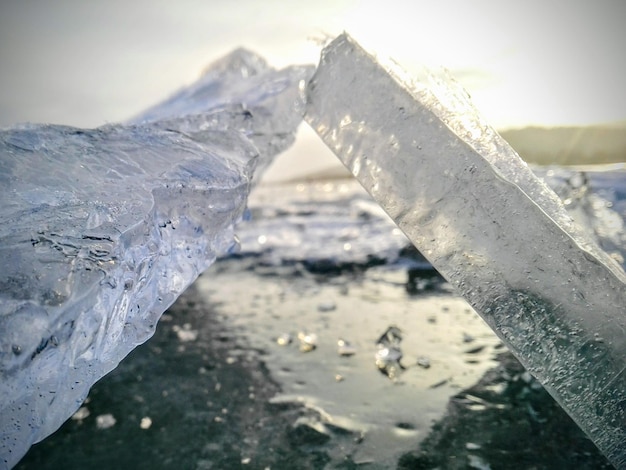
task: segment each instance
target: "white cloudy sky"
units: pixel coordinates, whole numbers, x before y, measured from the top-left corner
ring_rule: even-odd
[[[421,64],[446,66],[466,88],[489,122],[499,128],[538,125],[584,124],[626,119],[625,79],[626,55],[621,51],[626,42],[626,4],[623,0],[423,1],[359,1],[318,0],[307,2],[268,0],[259,1],[161,0],[53,1],[0,0],[0,126],[25,121],[62,123],[87,127],[126,119],[196,77],[205,64],[241,44],[256,51],[278,66],[296,62],[316,62],[320,47],[308,38],[335,35],[345,30],[370,50],[392,56],[409,71]]]

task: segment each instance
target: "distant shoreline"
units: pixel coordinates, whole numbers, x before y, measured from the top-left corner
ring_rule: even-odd
[[[605,170],[622,169],[626,164],[626,120],[613,123],[587,126],[570,126],[548,127],[531,126],[498,130],[499,134],[515,149],[523,160],[531,165],[576,167],[583,169]],[[307,126],[302,126],[298,137],[293,147],[278,157],[276,163],[263,178],[267,183],[284,183],[300,181],[319,181],[349,178],[350,174],[312,132]]]
[[[581,165],[619,163],[626,162],[626,121],[602,125],[571,127],[537,127],[533,126],[516,129],[510,129],[499,131],[500,135],[513,147],[526,162],[543,165]]]

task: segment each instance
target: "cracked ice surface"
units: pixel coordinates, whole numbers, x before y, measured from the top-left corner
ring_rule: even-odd
[[[532,174],[511,148],[482,121],[464,93],[450,79],[409,80],[392,64],[383,66],[344,33],[327,46],[308,88],[306,120],[440,273],[450,281],[619,469],[626,465],[626,277],[620,267],[577,228],[564,211],[557,197]]]
[[[236,247],[232,228],[244,209],[255,166],[266,167],[274,155],[291,144],[302,117],[304,84],[312,72],[312,67],[291,67],[278,71],[268,67],[260,57],[240,49],[212,65],[198,81],[126,125],[109,125],[89,130],[50,125],[25,125],[0,132],[0,252],[3,262],[0,281],[0,468],[14,465],[33,443],[55,431],[83,402],[91,385],[118,364],[133,348],[150,338],[162,313],[216,257]]]

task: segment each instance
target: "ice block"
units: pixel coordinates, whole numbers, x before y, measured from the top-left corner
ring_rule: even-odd
[[[53,432],[83,404],[90,387],[119,363],[131,350],[151,337],[162,314],[214,259],[237,247],[233,225],[240,220],[255,173],[271,163],[273,157],[292,143],[304,109],[304,85],[312,70],[308,67],[269,68],[257,55],[239,49],[212,65],[200,80],[136,119],[135,124],[110,124],[92,130],[52,125],[25,125],[0,131],[0,388],[0,469],[13,467],[32,445]]]
[[[385,65],[366,52],[345,33],[324,48],[318,68],[308,86],[306,120],[423,254],[476,310],[521,361],[619,469],[626,467],[626,277],[620,267],[596,246],[572,223],[555,194],[542,183],[498,134],[484,123],[460,87],[451,80],[427,75],[423,81],[408,80],[393,62]]]

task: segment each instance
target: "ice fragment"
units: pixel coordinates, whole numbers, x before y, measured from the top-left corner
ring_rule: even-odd
[[[100,415],[96,417],[96,425],[98,429],[107,429],[113,427],[116,423],[117,422],[115,418],[112,414],[108,413],[106,414]]]
[[[538,180],[503,139],[481,119],[464,92],[449,78],[438,79],[427,75],[424,81],[407,80],[394,64],[381,64],[344,33],[325,48],[317,70],[308,87],[306,120],[423,254],[474,307],[533,375],[537,377],[618,468],[626,467],[626,277],[621,269],[574,225],[554,193]]]
[[[356,352],[356,348],[349,342],[343,339],[339,339],[337,342],[338,349],[337,351],[340,356],[349,357],[347,356],[352,356],[357,353]]]
[[[143,417],[140,422],[140,428],[144,430],[146,430],[150,428],[152,424],[152,421],[150,417]]]
[[[317,308],[319,312],[330,312],[335,310],[336,308],[336,303],[331,300],[323,302],[322,302],[318,304]]]
[[[403,355],[400,345],[402,338],[402,333],[400,329],[394,326],[390,326],[381,336],[377,342],[377,351],[375,355],[375,363],[381,373],[387,376],[394,381],[404,369],[400,361]]]
[[[126,125],[107,125],[92,130],[50,125],[25,125],[0,132],[0,254],[3,260],[0,283],[0,468],[12,467],[32,444],[53,432],[80,407],[91,385],[118,364],[134,347],[151,337],[161,314],[216,257],[238,247],[232,228],[243,212],[255,167],[263,168],[292,142],[304,109],[304,85],[313,68],[293,67],[275,71],[253,54],[239,50],[219,61],[197,82]],[[194,331],[183,328],[178,332],[181,341],[193,340]]]
[[[270,165],[275,155],[290,146],[295,139],[295,130],[301,122],[305,103],[303,97],[306,84],[314,70],[311,65],[293,66],[278,70],[271,68],[261,56],[241,47],[210,65],[196,82],[180,90],[168,99],[152,107],[133,119],[131,123],[154,123],[160,127],[194,135],[207,129],[227,131],[235,130],[246,136],[260,152],[255,172],[258,176]],[[215,111],[207,116],[207,110]]]
[[[292,335],[288,333],[283,333],[276,339],[276,343],[281,346],[286,346],[292,343],[293,339]]]
[[[301,352],[310,352],[316,349],[318,342],[318,338],[317,334],[308,332],[302,331],[298,333],[298,338],[300,342],[300,348],[299,348]]]
[[[417,360],[417,365],[425,369],[427,369],[431,367],[431,361],[429,357],[425,356],[420,356]]]

